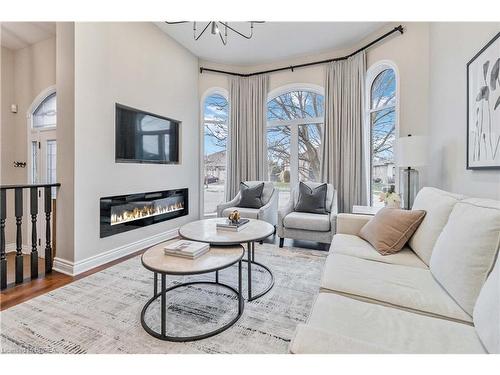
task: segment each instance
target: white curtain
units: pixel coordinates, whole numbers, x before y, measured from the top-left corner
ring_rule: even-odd
[[[239,182],[249,180],[267,180],[267,165],[266,118],[267,98],[269,79],[267,75],[259,75],[251,77],[231,77],[229,84],[230,114],[228,151],[227,185],[226,192],[226,199],[230,200],[239,192]]]
[[[352,212],[352,205],[365,205],[367,201],[363,139],[364,133],[363,128],[366,62],[366,56],[364,51],[348,59],[334,62],[327,65],[325,79],[325,116],[324,135],[322,145],[322,165],[321,169],[322,181],[333,184],[337,192],[339,212]]]

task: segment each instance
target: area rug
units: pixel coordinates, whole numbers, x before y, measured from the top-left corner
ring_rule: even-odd
[[[153,274],[142,266],[138,256],[4,311],[0,315],[0,352],[5,353],[249,353],[287,353],[289,343],[298,324],[306,321],[318,292],[322,268],[327,254],[323,251],[294,248],[280,248],[272,244],[256,245],[255,256],[257,261],[267,265],[273,272],[275,280],[274,288],[264,296],[254,301],[245,303],[243,315],[231,328],[215,336],[202,340],[184,343],[168,342],[156,339],[145,332],[141,325],[140,314],[142,308],[153,292]],[[223,287],[194,285],[175,289],[167,297],[167,334],[172,335],[188,335],[199,334],[220,326],[235,316],[237,307],[236,297]],[[254,267],[254,281],[251,287],[258,293],[269,281],[269,275],[259,267]],[[234,266],[220,272],[220,281],[236,286],[238,269]],[[148,311],[144,320],[155,329],[159,326],[159,307],[153,304]],[[214,273],[195,277],[167,277],[169,285],[196,279],[214,280]],[[242,273],[246,281],[246,264]]]

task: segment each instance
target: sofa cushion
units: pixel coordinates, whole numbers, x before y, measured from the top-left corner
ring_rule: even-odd
[[[383,208],[376,214],[374,218],[365,224],[360,231],[360,237],[368,241],[381,255],[388,255],[396,253],[400,251],[418,227],[425,215],[425,211],[406,210],[394,208]]]
[[[496,265],[488,277],[478,297],[473,313],[473,319],[476,330],[479,337],[488,352],[500,354],[500,257],[497,257]]]
[[[283,222],[285,227],[292,229],[308,230],[313,231],[326,232],[330,231],[330,219],[328,214],[316,214],[300,212],[292,212],[285,216]]]
[[[327,213],[326,206],[327,184],[323,184],[318,186],[319,187],[312,188],[308,186],[305,183],[301,182],[299,184],[299,194],[297,203],[293,209],[297,212],[302,212],[318,214],[323,214]]]
[[[430,263],[430,269],[433,275],[454,299],[468,314],[472,315],[474,305],[488,274],[492,268],[498,251],[500,239],[500,201],[470,198],[458,202],[453,209],[447,223],[435,244]]]
[[[296,329],[294,336],[289,347],[289,352],[293,354],[359,354],[363,353],[378,354],[391,354],[390,347],[380,347],[374,344],[352,338],[344,335],[340,335],[335,332],[328,332],[320,328],[313,327],[305,324],[299,324]]]
[[[471,323],[472,319],[448,294],[435,280],[428,269],[412,267],[369,261],[341,254],[331,254],[327,257],[320,286],[322,291],[327,291],[349,296],[357,299],[394,307],[423,314],[461,322]]]
[[[377,252],[369,243],[358,236],[346,234],[336,234],[331,241],[330,252],[353,256],[358,258],[392,264],[423,268],[428,268],[426,264],[408,247],[404,247],[402,250],[395,254],[384,256]]]
[[[374,304],[359,301],[330,293],[320,293],[314,305],[307,326],[329,334],[329,338],[318,352],[323,353],[377,353],[385,349],[395,353],[486,353],[472,326],[440,319],[433,318]],[[305,352],[314,344],[310,337],[304,337],[303,332],[298,331],[298,336],[293,339],[291,349],[295,353]],[[349,338],[344,340],[336,339],[336,337]],[[304,346],[304,339],[308,339]],[[318,342],[317,347],[323,343]]]
[[[425,264],[429,265],[433,247],[439,235],[444,227],[455,204],[459,201],[464,198],[464,196],[451,193],[430,187],[424,187],[418,193],[413,204],[412,209],[417,210],[426,210],[426,215],[421,223],[409,241],[409,245],[424,262]]]
[[[222,217],[228,217],[230,213],[234,211],[234,210],[238,210],[242,218],[245,218],[258,219],[259,209],[252,208],[236,207],[231,207],[224,209],[222,212]]]
[[[261,208],[264,204],[262,199],[262,195],[264,187],[264,183],[262,182],[259,184],[252,186],[248,185],[241,181],[240,186],[240,200],[237,207],[250,208]]]

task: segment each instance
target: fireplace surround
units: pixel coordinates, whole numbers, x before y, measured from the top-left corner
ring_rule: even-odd
[[[188,188],[177,189],[124,195],[105,197],[100,198],[100,238],[106,237],[120,233],[188,215]]]

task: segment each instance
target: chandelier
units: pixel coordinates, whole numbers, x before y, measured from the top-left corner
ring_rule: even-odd
[[[254,24],[264,23],[264,21],[248,21],[250,27],[249,34],[246,34],[237,30],[229,25],[228,22],[218,21],[210,21],[201,28],[201,32],[199,32],[197,23],[195,20],[193,23],[193,37],[195,41],[198,41],[205,32],[206,30],[210,29],[212,35],[219,35],[221,41],[223,45],[226,45],[228,40],[228,30],[229,30],[242,37],[246,39],[251,39],[253,35]],[[186,23],[191,21],[185,21],[169,22],[165,21],[166,24],[171,25]]]

